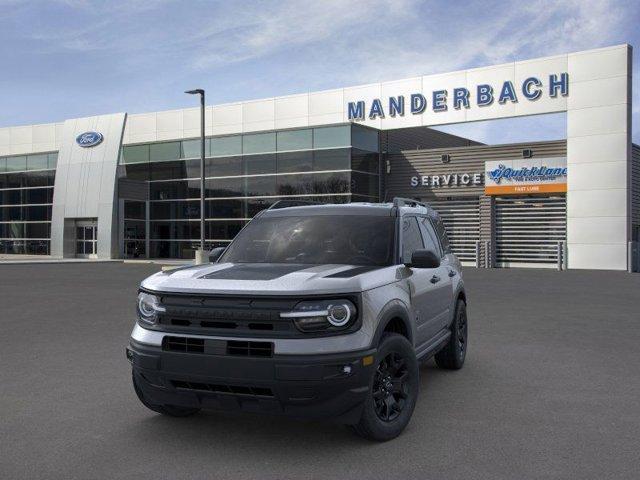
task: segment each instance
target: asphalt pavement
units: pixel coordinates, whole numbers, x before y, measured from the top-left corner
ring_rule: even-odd
[[[391,442],[377,444],[360,439],[344,428],[327,422],[301,422],[288,419],[238,414],[204,413],[185,419],[167,418],[147,410],[136,399],[124,350],[133,323],[136,291],[139,281],[160,268],[157,264],[85,263],[81,264],[0,265],[0,478],[5,479],[307,479],[582,479],[638,479],[640,467],[640,275],[621,272],[465,269],[469,306],[470,347],[465,367],[459,372],[441,371],[430,361],[421,368],[421,393],[413,418],[405,433]]]

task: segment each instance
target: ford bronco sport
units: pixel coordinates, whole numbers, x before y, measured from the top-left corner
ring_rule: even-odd
[[[467,349],[466,301],[460,263],[452,253],[439,215],[429,206],[412,200],[396,199],[390,204],[303,205],[282,200],[255,216],[227,247],[212,250],[209,264],[185,267],[153,275],[142,282],[137,301],[137,319],[126,354],[132,365],[133,384],[140,401],[153,411],[172,416],[189,416],[204,408],[274,413],[307,418],[330,418],[349,425],[361,436],[380,441],[397,437],[407,425],[415,407],[419,388],[419,362],[432,357],[440,368],[461,369]]]

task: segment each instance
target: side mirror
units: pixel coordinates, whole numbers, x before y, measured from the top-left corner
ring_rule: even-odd
[[[420,249],[413,252],[410,264],[404,264],[408,267],[419,268],[435,268],[439,267],[441,262],[439,257],[436,253],[431,250],[424,249]]]
[[[209,252],[209,262],[214,263],[215,263],[224,252],[226,249],[226,247],[216,247]]]

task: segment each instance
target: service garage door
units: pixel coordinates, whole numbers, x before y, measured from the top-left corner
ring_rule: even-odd
[[[470,262],[475,262],[476,258],[476,243],[480,237],[480,222],[479,197],[475,196],[464,196],[462,197],[456,197],[445,200],[429,200],[428,202],[440,215],[442,219],[453,251],[461,261]]]
[[[534,266],[557,265],[558,257],[558,241],[566,242],[566,195],[544,197],[508,196],[495,198],[496,240],[496,266]]]

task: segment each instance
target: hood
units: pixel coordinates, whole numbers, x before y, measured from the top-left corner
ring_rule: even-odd
[[[160,272],[144,280],[140,287],[154,291],[183,293],[273,295],[301,295],[314,294],[357,293],[381,286],[395,281],[398,266],[391,266],[323,265],[242,263],[223,263],[193,266],[180,268],[166,272]]]

